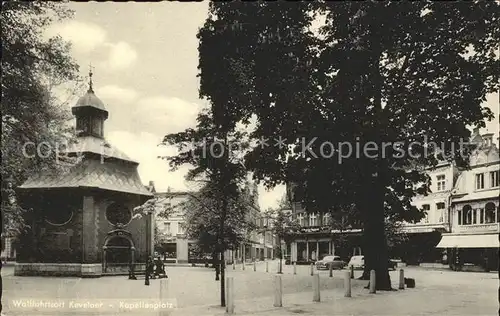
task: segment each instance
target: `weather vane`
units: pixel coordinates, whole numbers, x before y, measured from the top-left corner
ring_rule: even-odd
[[[89,63],[89,91],[92,92],[93,92],[93,84],[92,80],[93,72],[92,73],[93,68],[91,63]]]

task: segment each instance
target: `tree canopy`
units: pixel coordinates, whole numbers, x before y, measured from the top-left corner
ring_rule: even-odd
[[[1,174],[3,182],[2,187],[2,214],[4,234],[16,237],[25,227],[23,220],[23,211],[15,199],[15,188],[26,180],[31,173],[45,170],[62,171],[74,162],[66,157],[60,156],[56,149],[62,149],[72,138],[72,128],[67,123],[71,118],[68,105],[57,100],[53,88],[61,84],[73,83],[78,86],[78,66],[69,54],[69,43],[64,42],[61,37],[46,38],[45,30],[54,22],[71,17],[72,12],[66,8],[64,3],[52,2],[37,2],[10,1],[2,3],[2,98],[1,102],[2,120],[2,159]]]
[[[387,246],[384,223],[388,209],[394,219],[410,221],[418,220],[423,214],[410,204],[416,193],[428,193],[430,183],[422,169],[414,166],[435,166],[441,157],[466,166],[470,150],[461,144],[470,136],[468,125],[484,127],[484,119],[492,119],[492,111],[481,106],[487,94],[499,90],[499,62],[497,52],[500,40],[499,3],[494,1],[460,2],[367,2],[237,2],[211,3],[209,16],[200,32],[200,93],[226,109],[227,127],[255,115],[258,121],[252,139],[268,139],[271,145],[255,147],[245,157],[247,167],[269,186],[292,181],[304,185],[303,200],[308,211],[355,204],[360,211],[364,225],[366,268],[377,270],[377,288],[383,289],[391,288],[387,268]],[[320,16],[325,22],[316,33],[313,29]],[[276,137],[285,139],[283,146],[272,146]]]

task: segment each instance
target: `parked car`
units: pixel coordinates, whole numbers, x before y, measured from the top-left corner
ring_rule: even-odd
[[[388,269],[391,270],[396,270],[397,264],[397,260],[389,259],[388,265]]]
[[[356,255],[351,257],[349,262],[347,266],[350,269],[352,265],[352,267],[357,270],[358,269],[363,270],[364,268],[364,256],[360,255]]]
[[[363,270],[365,265],[364,259],[364,255],[355,255],[357,256],[352,256],[347,266],[350,269],[352,265],[355,269]],[[397,264],[399,260],[397,260],[389,259],[388,264],[388,269],[391,270],[396,270]]]
[[[290,255],[286,255],[283,257],[285,264],[286,265],[290,265],[291,263],[291,257]]]
[[[339,256],[328,255],[323,257],[323,259],[316,262],[316,266],[317,270],[321,270],[324,269],[328,270],[330,269],[330,265],[332,265],[332,269],[343,269],[345,265],[345,262],[341,260]]]

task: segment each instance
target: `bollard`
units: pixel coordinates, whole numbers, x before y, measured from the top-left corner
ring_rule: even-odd
[[[233,270],[235,270],[235,262],[233,260],[232,268],[233,266]]]
[[[330,264],[329,267],[329,277],[333,277],[333,264]]]
[[[312,263],[311,262],[310,269],[311,276],[313,276],[314,272],[314,264]]]
[[[346,271],[344,277],[344,286],[345,292],[344,297],[351,297],[351,276],[349,271]]]
[[[401,290],[405,289],[404,271],[403,269],[402,269],[400,269],[399,282],[399,289]]]
[[[296,269],[296,262],[294,262],[293,265],[293,274],[296,275],[297,274]]]
[[[352,264],[350,267],[350,278],[353,279],[354,279],[354,267]]]
[[[227,277],[226,286],[226,312],[228,314],[234,314],[234,278],[232,277]]]
[[[256,270],[256,263],[254,260],[253,269],[255,273]]]
[[[167,302],[168,298],[168,279],[160,279],[160,303],[163,304],[161,305],[166,304],[170,302]],[[159,311],[158,315],[161,316],[166,316],[170,314],[170,311],[165,309],[160,308]]]
[[[266,261],[266,272],[269,272],[269,263],[270,262]]]
[[[274,307],[282,307],[282,282],[281,275],[275,275],[274,280]]]
[[[245,261],[243,258],[242,265],[242,269],[244,272],[245,268]]]
[[[320,281],[319,274],[314,274],[313,277],[313,302],[320,302]]]
[[[371,270],[370,273],[370,278],[369,293],[371,294],[375,294],[376,292],[376,274],[375,270]]]

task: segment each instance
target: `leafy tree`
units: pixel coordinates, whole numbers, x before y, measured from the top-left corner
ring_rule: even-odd
[[[299,231],[300,227],[299,223],[293,218],[291,213],[289,212],[291,209],[289,204],[285,198],[282,199],[277,209],[270,209],[265,212],[264,217],[270,219],[268,228],[271,233],[276,236],[278,245],[277,246],[279,254],[280,260],[279,272],[278,273],[282,274],[282,263],[283,255],[282,242],[289,241],[291,235]]]
[[[149,199],[142,204],[134,208],[134,212],[133,219],[139,219],[143,216],[148,216],[155,213],[155,216],[160,217],[164,219],[168,219],[171,215],[175,213],[176,210],[170,206],[170,202],[166,199],[159,196],[154,197]]]
[[[231,244],[230,240],[237,240],[239,232],[238,227],[246,223],[243,216],[247,208],[240,207],[242,200],[242,187],[245,182],[247,171],[241,161],[241,156],[248,147],[243,132],[236,130],[236,123],[226,117],[229,113],[224,109],[225,103],[222,99],[211,98],[211,107],[198,115],[198,123],[195,129],[188,129],[182,132],[166,135],[162,143],[177,146],[179,152],[176,156],[166,157],[174,170],[181,165],[188,164],[194,167],[188,172],[187,180],[205,183],[197,194],[192,196],[190,207],[185,207],[186,211],[190,209],[196,210],[205,209],[205,212],[200,212],[204,222],[197,222],[197,218],[188,215],[192,227],[200,232],[204,231],[215,238],[215,245],[214,254],[220,254],[220,264],[221,306],[225,306],[225,277],[224,252]]]
[[[1,175],[3,180],[2,189],[2,218],[3,222],[2,233],[9,236],[17,236],[28,228],[24,218],[30,210],[24,210],[16,203],[15,192],[16,187],[24,182],[30,174],[41,171],[62,172],[67,171],[67,167],[76,164],[78,160],[62,156],[56,149],[63,150],[62,145],[68,145],[72,140],[72,126],[67,125],[71,117],[66,103],[61,103],[55,98],[54,88],[62,84],[75,84],[73,94],[79,89],[78,66],[69,54],[69,45],[59,37],[46,38],[43,33],[53,22],[70,17],[72,12],[62,3],[45,1],[41,2],[7,1],[2,3],[1,21],[2,25],[2,98],[1,102],[2,122],[2,156]],[[39,154],[35,151],[39,147]]]
[[[484,127],[484,120],[493,118],[491,111],[481,106],[487,94],[498,90],[499,80],[497,51],[500,40],[499,3],[491,1],[465,2],[371,2],[257,3],[251,2],[211,3],[209,16],[200,32],[200,60],[201,94],[222,101],[227,113],[225,117],[234,122],[256,115],[257,127],[251,136],[255,139],[281,137],[286,139],[285,146],[263,146],[254,148],[246,157],[247,167],[270,186],[290,180],[304,185],[304,202],[308,212],[317,209],[327,209],[332,205],[356,204],[364,227],[365,277],[372,268],[377,271],[377,289],[386,290],[391,288],[387,265],[388,254],[385,221],[388,211],[394,220],[417,221],[423,214],[410,204],[416,193],[429,193],[429,182],[422,169],[412,168],[420,165],[433,167],[437,162],[436,147],[440,147],[439,155],[466,166],[470,150],[459,145],[471,135],[466,126]],[[319,35],[310,30],[315,14],[322,14],[326,22]]]
[[[220,223],[221,213],[219,209],[220,201],[215,193],[219,190],[210,183],[206,183],[200,191],[190,197],[186,202],[180,204],[185,211],[185,216],[187,227],[186,232],[189,238],[197,240],[200,247],[205,253],[211,253],[214,261],[214,265],[218,266],[218,255],[228,249],[233,250],[246,239],[246,232],[254,228],[253,223],[247,220],[252,205],[245,189],[240,187],[237,197],[228,201],[227,218],[224,224],[224,229],[221,236]],[[219,270],[217,267],[216,272],[216,280],[219,280]]]
[[[166,251],[165,249],[165,245],[167,237],[167,235],[161,231],[160,230],[157,223],[155,223],[154,232],[154,250],[160,252],[158,253],[162,254]]]
[[[343,256],[346,255],[346,245],[347,247],[351,229],[362,229],[362,225],[359,214],[354,205],[346,205],[345,207],[339,208],[333,208],[328,211],[329,215],[325,226],[334,231],[334,235],[336,238],[335,252],[337,255],[337,249],[339,249],[339,255]]]

